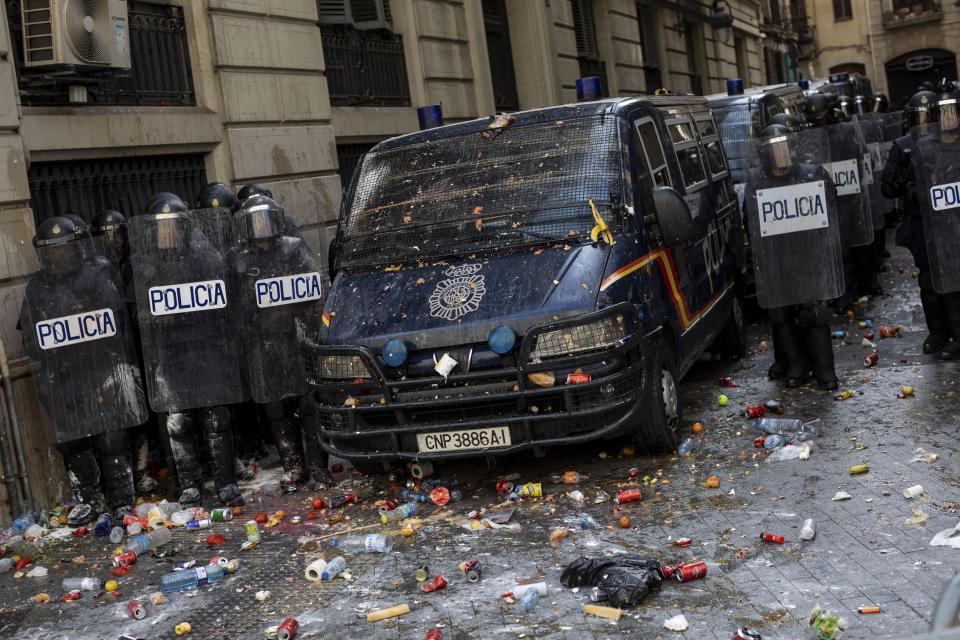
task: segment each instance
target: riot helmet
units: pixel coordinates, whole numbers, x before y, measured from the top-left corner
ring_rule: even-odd
[[[84,234],[71,219],[65,216],[56,216],[44,220],[39,226],[33,240],[42,268],[52,275],[63,275],[75,272],[82,265],[84,258],[83,250],[75,241],[83,238]]]
[[[761,133],[759,144],[764,169],[775,174],[781,175],[787,172],[793,164],[789,137],[791,133],[787,126],[779,124],[772,124],[765,128]]]
[[[127,224],[125,216],[116,210],[104,210],[96,215],[92,220],[91,231],[94,236],[103,236],[106,247],[115,263],[119,265],[126,257],[129,249],[127,238]]]
[[[189,236],[189,212],[185,203],[178,197],[172,194],[157,194],[143,215],[153,220],[156,235],[153,241],[157,250],[175,250],[186,246]]]
[[[254,195],[244,201],[237,215],[241,225],[241,233],[246,240],[251,242],[276,238],[284,234],[285,224],[285,217],[283,208],[266,195]]]
[[[940,94],[937,101],[937,114],[941,132],[950,132],[956,134],[960,128],[960,112],[958,112],[958,99],[960,99],[960,91],[954,88],[952,88]]]
[[[70,210],[60,216],[72,221],[80,237],[89,237],[91,234],[89,226],[85,220],[71,210]]]
[[[781,125],[787,128],[789,131],[794,132],[801,130],[803,126],[802,120],[795,116],[785,112],[773,115],[769,118],[768,125]]]
[[[890,103],[888,96],[881,92],[875,92],[872,97],[872,111],[882,113],[889,111]]]
[[[932,124],[936,122],[937,118],[936,106],[937,100],[936,94],[931,91],[923,90],[913,95],[905,109],[908,125],[917,128],[920,135],[926,135],[929,131]]]
[[[178,201],[183,204],[184,208],[187,208],[185,202],[177,195],[171,192],[157,192],[151,196],[147,209],[148,211],[158,205],[159,202],[161,207],[163,203],[169,203],[174,201]]]
[[[217,208],[221,207],[233,210],[238,203],[238,198],[229,186],[221,182],[213,182],[206,185],[198,194],[196,198],[196,207],[200,209]]]
[[[274,198],[271,191],[265,187],[257,183],[250,183],[243,186],[237,193],[237,199],[241,205],[249,198],[255,195],[264,195],[270,198]]]
[[[853,100],[854,108],[854,113],[858,115],[863,115],[871,110],[871,105],[863,95],[859,94],[854,96]]]
[[[830,96],[824,93],[816,93],[808,97],[804,108],[808,122],[815,124],[819,121],[831,117],[832,100]]]

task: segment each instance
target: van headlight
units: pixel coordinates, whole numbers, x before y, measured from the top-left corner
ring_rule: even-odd
[[[626,322],[623,314],[615,314],[584,324],[568,326],[560,329],[545,332],[537,335],[535,345],[530,354],[531,361],[541,361],[545,359],[576,355],[607,349],[616,345],[626,337]]]

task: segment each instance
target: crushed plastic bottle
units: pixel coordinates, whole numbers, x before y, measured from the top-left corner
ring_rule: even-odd
[[[135,507],[135,512],[138,517],[146,519],[150,510],[158,505],[157,503],[151,502],[145,502]]]
[[[112,544],[119,544],[123,539],[125,531],[122,526],[114,526],[111,530],[109,535],[109,539]]]
[[[567,471],[562,473],[557,472],[551,474],[552,482],[556,484],[576,484],[588,480],[589,476],[586,474],[582,474],[576,471]]]
[[[692,438],[688,436],[681,444],[678,449],[678,455],[681,457],[685,457],[689,455],[692,451],[694,447],[694,443]]]
[[[810,439],[816,435],[816,423],[820,421],[817,419],[806,423],[799,419],[795,418],[764,417],[760,420],[752,423],[753,428],[761,433],[769,435],[791,436],[795,441],[804,441]]]
[[[159,547],[170,542],[172,538],[171,530],[164,528],[160,528],[145,534],[137,535],[129,539],[126,544],[124,550],[126,552],[134,552],[139,556],[151,549]]]
[[[87,577],[85,578],[64,578],[62,582],[62,588],[64,592],[79,591],[97,591],[101,589],[103,584],[97,577]]]
[[[0,561],[0,575],[13,567],[15,563],[12,558],[2,558]]]
[[[337,556],[326,565],[321,574],[321,580],[326,581],[333,579],[343,571],[346,567],[346,560],[341,556]]]
[[[236,562],[231,562],[224,566],[217,564],[207,565],[169,573],[161,577],[160,582],[161,590],[165,593],[169,593],[197,588],[204,585],[216,583],[237,570]]]
[[[800,540],[810,541],[814,540],[816,533],[815,524],[813,519],[807,519],[803,522],[799,536]]]
[[[97,537],[106,537],[110,532],[112,525],[112,516],[108,513],[101,513],[98,518],[94,527],[94,532]]]
[[[540,597],[540,593],[535,589],[529,589],[525,591],[520,599],[520,604],[524,611],[528,613],[532,612],[535,608]]]
[[[28,511],[13,521],[8,528],[4,530],[0,537],[0,544],[3,544],[15,536],[22,536],[29,526],[38,522],[38,514],[34,511]]]
[[[352,535],[337,539],[331,540],[331,545],[338,550],[350,553],[368,553],[372,552],[381,553],[386,553],[391,551],[393,547],[393,542],[386,536],[382,534],[370,534],[366,535]]]
[[[23,534],[23,538],[29,541],[34,540],[41,538],[44,534],[44,530],[42,526],[38,524],[31,524],[26,530]]]
[[[384,525],[390,522],[398,522],[413,516],[417,507],[417,503],[409,502],[399,506],[392,510],[380,510],[380,517],[381,521]]]
[[[777,434],[770,434],[765,437],[763,445],[765,449],[776,449],[790,443],[790,441],[782,436]]]
[[[578,516],[578,521],[582,529],[594,529],[599,528],[599,525],[595,519],[590,515],[586,513],[579,513]]]
[[[187,522],[198,519],[203,512],[202,508],[196,507],[179,510],[170,515],[170,522],[175,526],[185,526]]]

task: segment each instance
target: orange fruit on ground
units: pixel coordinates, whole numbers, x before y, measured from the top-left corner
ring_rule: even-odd
[[[693,433],[698,434],[702,432],[703,430],[703,424],[700,422],[695,422],[692,427]]]

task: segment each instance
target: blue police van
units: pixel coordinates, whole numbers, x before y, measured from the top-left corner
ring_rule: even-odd
[[[681,421],[678,381],[712,344],[737,357],[746,349],[740,290],[744,261],[741,215],[714,117],[702,97],[667,95],[609,99],[532,110],[433,128],[383,141],[365,155],[345,196],[331,253],[334,276],[317,334],[305,339],[304,354],[312,390],[312,419],[328,452],[367,465],[397,459],[436,459],[499,454],[632,433],[649,450],[672,450],[678,443]]]

